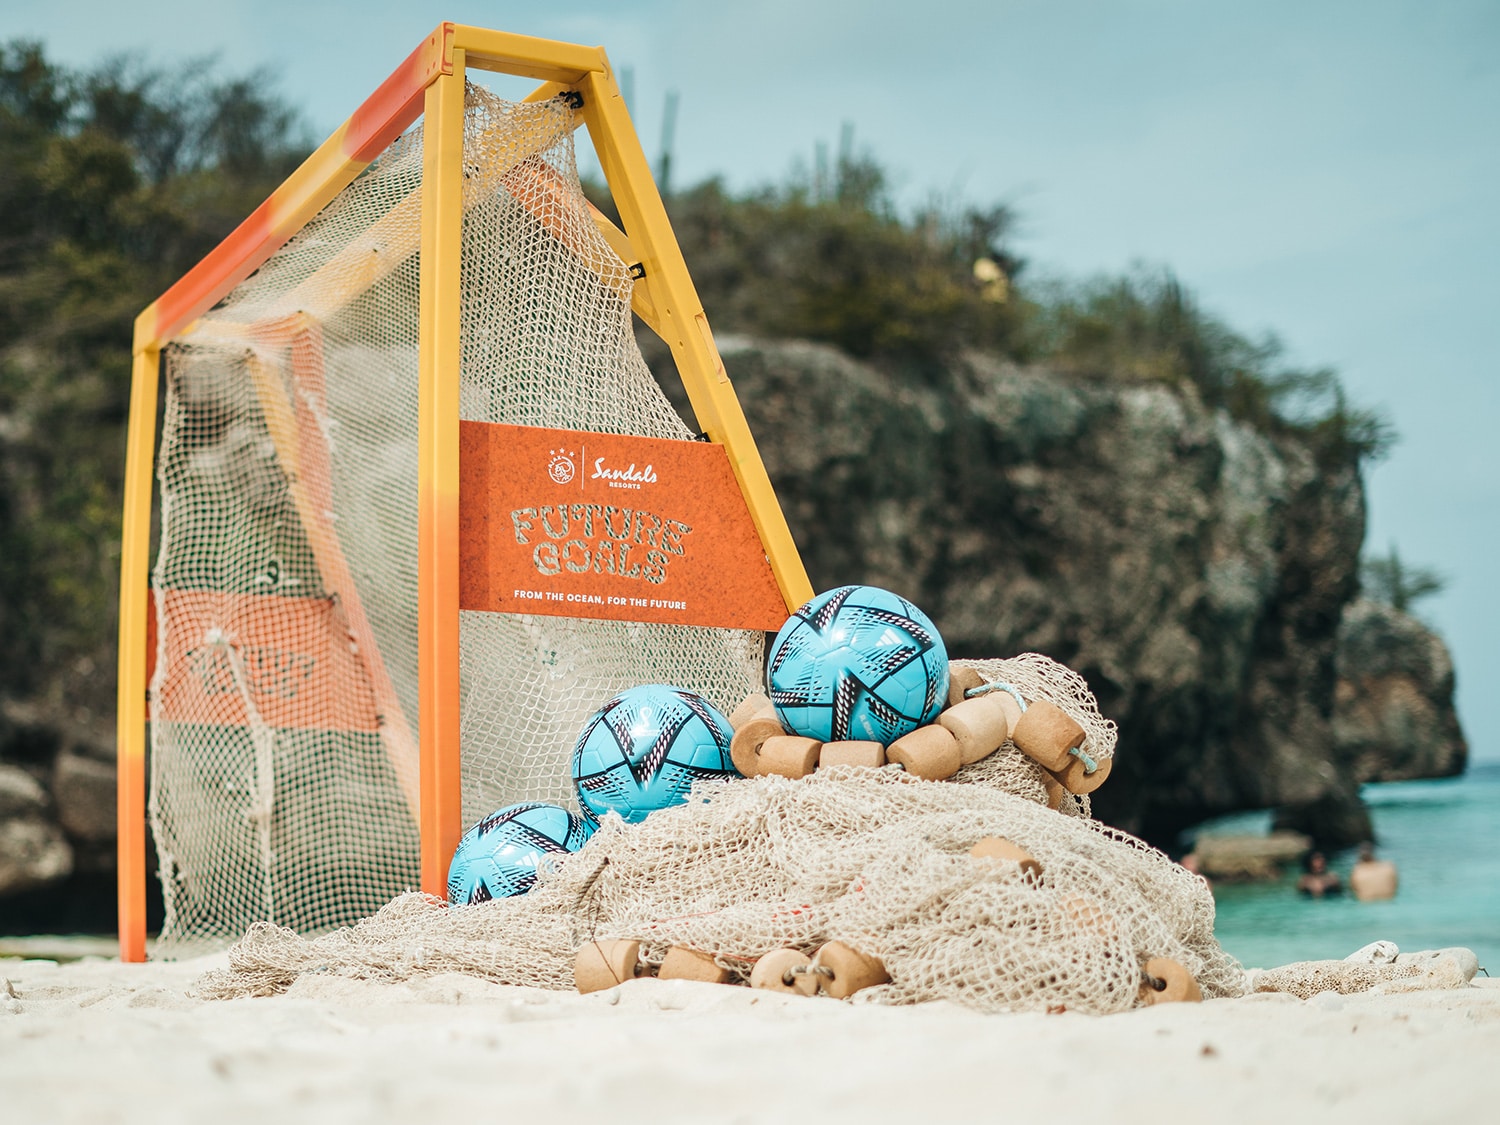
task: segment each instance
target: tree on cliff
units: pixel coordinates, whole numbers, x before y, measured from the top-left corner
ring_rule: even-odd
[[[1284,364],[1284,348],[1274,336],[1250,340],[1201,307],[1170,270],[1139,267],[1125,276],[1053,284],[1035,295],[1025,348],[1030,357],[1060,369],[1104,379],[1162,383],[1193,390],[1208,407],[1221,409],[1265,434],[1294,430],[1330,463],[1381,458],[1394,442],[1394,432],[1381,413],[1351,405],[1336,374],[1330,369],[1301,370]]]
[[[845,153],[837,162],[829,184],[798,179],[736,195],[715,178],[669,197],[667,202],[673,225],[700,293],[719,330],[827,342],[858,358],[876,357],[930,374],[947,358],[966,347],[1012,352],[1026,310],[974,275],[975,262],[986,261],[1004,276],[1014,278],[1023,265],[1006,245],[1016,217],[1007,206],[951,208],[934,205],[903,216],[888,194],[885,171],[869,157]],[[591,186],[597,203],[612,207],[601,185]]]
[[[1006,205],[981,208],[932,204],[906,216],[892,201],[883,169],[868,157],[844,153],[828,185],[800,179],[735,195],[716,178],[668,198],[669,213],[701,297],[719,329],[765,337],[816,340],[920,379],[940,378],[963,350],[983,350],[1101,380],[1164,383],[1187,391],[1265,434],[1290,433],[1306,441],[1328,467],[1381,458],[1393,442],[1393,431],[1383,415],[1351,404],[1333,370],[1290,367],[1275,336],[1252,340],[1204,310],[1170,270],[1139,268],[1128,274],[1077,281],[1025,282],[1024,263],[1008,243],[1017,218]],[[642,347],[658,370],[666,363],[665,349],[643,332]],[[600,208],[618,218],[603,184],[586,186]]]
[[[1393,543],[1387,556],[1367,557],[1363,562],[1360,575],[1363,595],[1371,600],[1388,606],[1402,613],[1410,614],[1416,602],[1441,592],[1447,587],[1447,579],[1433,569],[1405,564]]]

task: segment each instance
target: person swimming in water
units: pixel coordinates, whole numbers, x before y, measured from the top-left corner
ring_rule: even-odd
[[[1354,897],[1360,901],[1373,901],[1393,898],[1397,892],[1398,879],[1396,867],[1391,861],[1375,859],[1373,843],[1365,842],[1360,847],[1359,860],[1352,869],[1349,882]]]
[[[1297,882],[1297,891],[1310,897],[1317,898],[1340,894],[1344,890],[1341,878],[1337,872],[1329,870],[1326,858],[1322,852],[1314,850],[1308,854],[1304,862],[1304,873]]]

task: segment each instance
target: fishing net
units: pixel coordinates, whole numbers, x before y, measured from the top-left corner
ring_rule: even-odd
[[[984,1010],[1120,1011],[1139,1003],[1142,965],[1153,956],[1176,960],[1195,977],[1206,996],[1239,995],[1244,975],[1213,939],[1214,903],[1205,883],[1141,841],[1087,818],[1087,798],[1072,798],[1059,810],[1048,809],[1039,767],[1009,744],[948,782],[922,781],[898,768],[833,767],[797,781],[771,776],[699,786],[688,804],[659,811],[633,827],[611,816],[582,850],[546,870],[527,895],[454,908],[420,895],[404,895],[352,928],[308,940],[283,927],[256,926],[230,952],[231,969],[205,978],[200,991],[211,996],[262,994],[283,990],[302,972],[328,972],[388,980],[455,970],[510,984],[572,989],[575,953],[586,942],[614,938],[639,940],[646,965],[660,964],[673,946],[709,953],[742,982],[762,955],[787,947],[811,954],[828,941],[841,941],[884,962],[891,982],[856,993],[864,1002],[905,1003],[944,998]],[[1016,685],[1028,700],[1046,699],[1070,713],[1088,732],[1087,746],[1102,758],[1114,753],[1114,734],[1077,674],[1046,658],[1030,654],[1010,660],[962,662],[988,681]],[[1025,849],[1041,864],[1040,876],[1028,875],[1015,863],[969,855],[975,842],[997,835]]]
[[[400,138],[274,256],[165,350],[167,389],[160,461],[161,547],[152,578],[157,641],[151,692],[151,819],[167,906],[157,956],[229,941],[260,920],[311,933],[355,921],[418,882],[417,753],[419,738],[417,639],[419,260],[424,136],[418,127]],[[509,104],[472,85],[466,96],[461,279],[461,418],[683,440],[692,436],[648,371],[633,338],[629,270],[602,239],[578,183],[571,140],[577,113],[563,100]],[[463,816],[471,822],[504,804],[529,798],[573,805],[566,758],[583,720],[609,696],[644,681],[682,684],[729,709],[754,687],[762,658],[760,633],[521,615],[463,613],[460,646]]]
[[[921,781],[893,768],[836,767],[797,781],[772,776],[703,786],[688,804],[657,812],[633,827],[611,816],[582,850],[564,860],[527,895],[455,908],[418,895],[403,896],[351,929],[308,940],[280,927],[258,926],[230,951],[231,968],[202,982],[204,995],[227,996],[278,992],[306,971],[388,979],[458,970],[508,984],[572,989],[575,951],[588,940],[637,938],[646,963],[659,963],[673,945],[709,952],[738,979],[746,980],[757,957],[788,946],[809,953],[835,939],[884,961],[892,981],[856,994],[862,1000],[897,1004],[944,998],[984,1010],[1122,1011],[1137,1004],[1144,959],[1167,956],[1189,969],[1207,996],[1239,995],[1244,975],[1213,939],[1214,903],[1204,882],[1144,843],[1089,819],[1068,816],[990,786]],[[1026,876],[1015,863],[970,857],[969,848],[986,836],[1002,836],[1028,850],[1042,866],[1040,879]]]
[[[401,895],[353,927],[312,938],[267,923],[254,926],[229,952],[229,968],[204,976],[197,992],[211,998],[276,994],[309,972],[390,981],[457,971],[505,984],[572,990],[579,948],[612,939],[638,942],[644,966],[661,966],[675,947],[710,955],[734,983],[747,983],[759,958],[786,948],[814,957],[825,942],[838,941],[882,962],[890,980],[854,993],[855,1002],[906,1004],[943,999],[981,1010],[1112,1013],[1146,1003],[1142,971],[1157,957],[1175,961],[1195,979],[1205,999],[1278,991],[1305,998],[1324,992],[1400,991],[1464,987],[1478,967],[1468,950],[1398,957],[1394,946],[1380,942],[1345,961],[1304,962],[1246,974],[1213,938],[1215,904],[1206,882],[1141,841],[1089,818],[1087,796],[1070,796],[1051,810],[1042,768],[1008,743],[947,781],[924,781],[895,768],[826,768],[797,780],[774,776],[699,785],[687,804],[658,811],[636,826],[611,815],[580,852],[545,864],[528,894],[457,907],[420,894]],[[1085,751],[1102,760],[1114,756],[1116,734],[1077,673],[1038,654],[1006,660],[958,661],[954,666],[1058,706],[1085,728]],[[1033,856],[1041,870],[1031,874],[1014,862],[970,854],[975,843],[999,836]]]

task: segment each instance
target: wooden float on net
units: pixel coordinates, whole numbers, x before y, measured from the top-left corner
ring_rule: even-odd
[[[601,939],[588,942],[578,950],[575,960],[574,980],[577,990],[583,994],[608,989],[635,979],[650,977],[666,980],[693,980],[711,983],[729,983],[733,977],[732,971],[720,965],[712,954],[682,946],[671,946],[659,967],[653,968],[640,959],[640,941],[626,939]]]
[[[1108,778],[1112,765],[1112,758],[1096,758],[1085,749],[1087,733],[1080,723],[1055,704],[1040,697],[1027,702],[1019,691],[1007,685],[989,683],[972,667],[950,665],[949,708],[940,716],[957,715],[959,708],[980,700],[991,700],[1005,717],[1009,741],[1044,769],[1062,790],[1077,795],[1092,793]],[[1048,805],[1056,809],[1062,796],[1052,785],[1048,785]]]
[[[972,846],[968,854],[975,859],[993,859],[1016,864],[1020,869],[1024,877],[1034,882],[1039,881],[1042,875],[1042,866],[1029,852],[1004,837],[989,836],[981,839]]]
[[[812,957],[794,948],[773,950],[756,960],[748,983],[754,988],[806,996],[824,995],[841,1000],[862,990],[891,980],[881,959],[861,952],[843,942],[833,941],[822,945]],[[602,939],[589,942],[579,949],[575,962],[575,986],[580,994],[606,990],[635,979],[688,980],[720,984],[730,983],[735,975],[708,952],[673,945],[655,972],[640,959],[640,941],[625,939]]]
[[[888,761],[903,766],[906,772],[925,780],[944,780],[956,774],[963,764],[958,741],[951,732],[941,725],[933,724],[920,727],[891,743],[886,752]]]
[[[1162,957],[1148,957],[1140,965],[1140,980],[1137,992],[1137,1005],[1151,1005],[1180,1002],[1201,1002],[1203,995],[1197,980],[1184,965],[1173,959]],[[1085,895],[1069,894],[1061,898],[1057,906],[1071,928],[1084,931],[1107,946],[1119,940],[1119,932],[1115,918],[1101,903]]]
[[[831,941],[820,947],[811,958],[795,948],[775,950],[761,957],[752,971],[750,981],[752,987],[807,996],[821,994],[837,999],[844,999],[863,989],[886,983],[891,979],[880,958],[860,952],[842,941]]]
[[[817,740],[788,733],[781,724],[771,701],[763,693],[754,693],[742,702],[729,717],[734,734],[731,741],[731,758],[736,769],[747,778],[773,774],[798,779],[811,773],[817,768],[823,744]]]
[[[1189,971],[1180,963],[1172,959],[1161,957],[1154,957],[1146,960],[1142,970],[1142,979],[1138,994],[1139,1002],[1148,1005],[1181,1002],[1202,1002],[1203,996],[1199,984]]]
[[[691,980],[721,984],[730,982],[734,976],[731,971],[718,963],[712,954],[680,946],[674,946],[669,949],[656,974],[660,980]]]
[[[832,766],[845,765],[869,768],[878,768],[887,764],[886,748],[878,741],[846,740],[823,743],[819,758],[818,769],[827,768]]]
[[[578,991],[583,994],[604,990],[649,974],[647,967],[639,958],[640,945],[638,941],[622,939],[605,939],[587,942],[578,952],[575,959],[575,984]]]
[[[754,988],[807,996],[815,995],[818,990],[818,976],[811,971],[812,959],[800,950],[785,948],[771,951],[757,960],[750,975],[750,986]]]
[[[1058,809],[1065,794],[1090,794],[1106,780],[1112,767],[1112,758],[1095,758],[1085,750],[1086,731],[1075,719],[1046,699],[1027,701],[1011,686],[988,683],[972,666],[950,664],[948,703],[934,723],[921,726],[886,746],[871,741],[822,742],[786,731],[769,696],[758,692],[747,697],[731,714],[731,759],[745,777],[776,775],[796,780],[835,765],[875,768],[897,763],[914,776],[927,780],[947,780],[965,766],[981,761],[1009,742],[1044,768],[1047,806]]]

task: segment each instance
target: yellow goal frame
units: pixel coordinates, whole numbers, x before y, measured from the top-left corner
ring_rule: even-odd
[[[668,344],[701,431],[724,447],[788,610],[811,598],[811,587],[712,334],[603,47],[589,47],[444,22],[433,31],[368,99],[253,213],[209,255],[140,314],[135,323],[122,530],[118,697],[118,914],[121,959],[142,962],[146,955],[146,761],[150,540],[160,354],[166,345],[193,332],[194,323],[270,257],[362,172],[392,140],[421,117],[425,134],[421,207],[418,520],[420,769],[413,811],[421,834],[421,888],[442,895],[448,859],[461,834],[459,719],[459,370],[464,91],[466,70],[476,68],[540,80],[527,102],[574,90],[582,101],[580,113],[621,216],[623,230],[598,211],[593,215],[607,241],[636,274],[632,310]]]

